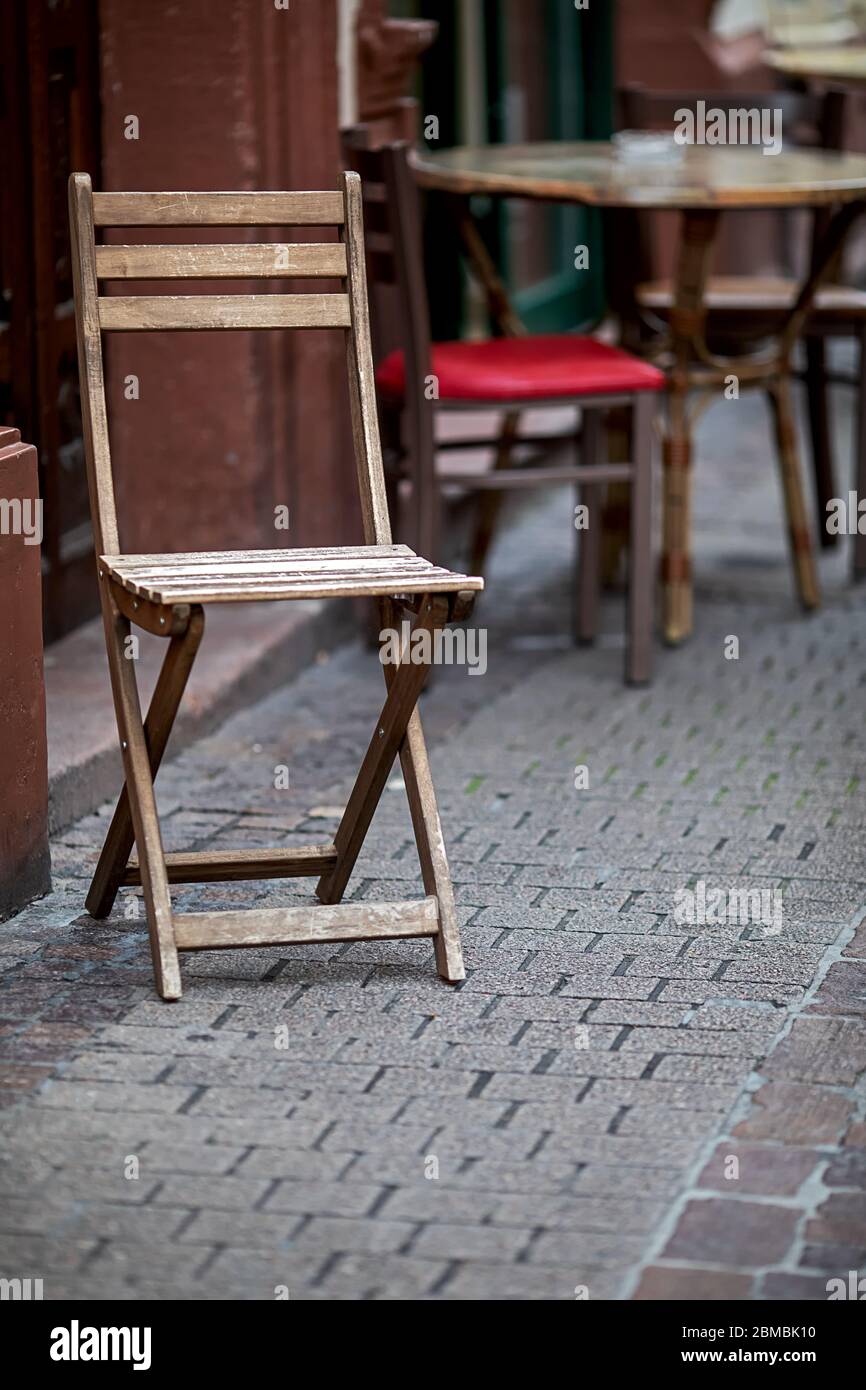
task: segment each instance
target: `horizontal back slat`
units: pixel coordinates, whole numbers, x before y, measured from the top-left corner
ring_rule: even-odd
[[[163,192],[141,193],[93,193],[94,226],[263,226],[272,225],[293,226],[342,225],[345,216],[342,193],[333,191],[304,192],[198,193]]]
[[[122,331],[157,330],[324,328],[347,328],[351,326],[349,298],[346,294],[296,294],[292,295],[176,296],[103,296],[99,298],[99,320],[101,329]]]
[[[96,270],[98,278],[113,279],[280,278],[344,278],[348,272],[345,243],[334,242],[317,244],[293,244],[289,243],[190,245],[102,245],[96,247]]]

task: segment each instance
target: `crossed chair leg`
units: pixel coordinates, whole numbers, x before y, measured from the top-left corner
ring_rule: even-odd
[[[126,778],[85,903],[93,918],[108,917],[120,885],[142,884],[157,990],[165,1000],[181,997],[178,950],[343,940],[432,937],[439,974],[450,983],[464,979],[460,934],[444,843],[417,702],[430,671],[431,642],[414,643],[418,632],[432,637],[444,624],[469,617],[472,595],[427,594],[408,603],[416,612],[410,658],[385,667],[386,698],[333,843],[312,848],[164,854],[154,792],[154,782],[205,627],[201,606],[165,608],[139,601],[113,587],[104,597],[103,609],[111,680]],[[397,753],[401,760],[426,897],[415,902],[340,904]],[[168,883],[293,877],[318,874],[317,895],[323,906],[173,914]],[[131,622],[171,638],[146,717],[142,719],[134,667],[126,652]],[[379,603],[383,627],[396,627],[397,600],[385,599]],[[139,859],[129,862],[134,842]]]

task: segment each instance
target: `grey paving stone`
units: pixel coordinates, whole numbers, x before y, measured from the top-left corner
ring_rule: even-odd
[[[628,1236],[618,1233],[598,1233],[582,1231],[546,1231],[535,1241],[528,1255],[529,1263],[563,1265],[572,1260],[577,1271],[587,1264],[605,1267],[621,1268],[624,1262],[639,1255],[643,1242],[640,1236]]]
[[[342,1254],[327,1270],[322,1279],[322,1287],[332,1297],[356,1299],[416,1299],[430,1293],[443,1279],[450,1268],[446,1261],[380,1253],[374,1256],[366,1254]]]
[[[621,684],[621,647],[520,646],[523,637],[566,632],[571,538],[555,516],[562,498],[539,496],[497,543],[485,613],[492,659],[483,681],[444,667],[421,703],[465,936],[468,980],[455,990],[436,979],[429,942],[360,943],[186,955],[184,1000],[171,1008],[154,999],[144,921],[125,918],[126,890],[107,924],[93,925],[82,904],[108,808],[58,837],[53,895],[4,925],[0,945],[0,1089],[13,1103],[0,1111],[0,1256],[45,1272],[56,1298],[272,1299],[281,1284],[298,1300],[615,1299],[633,1287],[683,1289],[680,1266],[658,1258],[660,1232],[675,1230],[706,1289],[808,1297],[815,1273],[752,1275],[754,1260],[789,1241],[791,1207],[770,1208],[774,1173],[790,1198],[813,1153],[842,1196],[861,1191],[854,1091],[864,1073],[853,947],[791,1030],[786,1027],[866,896],[862,682],[866,665],[866,611],[841,578],[844,556],[823,557],[827,601],[819,623],[805,624],[793,608],[763,424],[744,398],[734,448],[706,416],[696,480],[698,586],[695,636],[685,648],[657,652],[655,683],[639,692]],[[343,805],[381,700],[381,675],[358,643],[246,711],[159,772],[168,845],[310,844],[336,828],[312,808]],[[409,817],[397,782],[384,798],[347,895],[358,902],[421,891]],[[775,937],[740,921],[691,926],[676,921],[676,892],[700,879],[719,889],[776,888],[783,893],[783,931]],[[177,886],[177,905],[310,903],[312,885]],[[752,1203],[687,1188],[713,1140],[715,1154],[750,1150]],[[841,1254],[842,1232],[810,1207],[809,1260]],[[714,1266],[719,1240],[708,1201],[739,1209],[726,1236],[724,1278]],[[265,772],[290,747],[293,787],[277,794]],[[741,661],[721,661],[719,632],[742,635]],[[621,604],[603,603],[606,638],[621,632]],[[765,561],[759,573],[731,552],[753,543]],[[825,1116],[818,1138],[797,1138],[803,1117]],[[590,767],[590,788],[574,791],[575,764]],[[122,1177],[127,1155],[141,1162],[139,1182]],[[283,1024],[289,1046],[273,1046]]]
[[[416,1181],[412,1186],[390,1189],[386,1203],[381,1208],[381,1213],[389,1219],[410,1221],[418,1224],[437,1223],[467,1223],[471,1225],[487,1222],[504,1200],[498,1192],[485,1193],[475,1189],[471,1191],[455,1190],[439,1180]]]
[[[181,1106],[193,1100],[195,1093],[190,1087],[172,1087],[165,1085],[140,1085],[133,1083],[52,1080],[48,1082],[38,1097],[38,1103],[43,1107],[90,1111],[126,1112],[135,1111],[157,1114],[180,1110]]]
[[[412,1246],[412,1254],[463,1260],[491,1260],[506,1261],[515,1259],[526,1250],[532,1236],[532,1227],[528,1226],[522,1229],[476,1226],[471,1226],[464,1223],[452,1225],[442,1224],[428,1225],[419,1233]]]
[[[318,1181],[284,1180],[274,1189],[269,1191],[263,1206],[263,1211],[286,1212],[306,1215],[311,1214],[344,1218],[365,1216],[384,1194],[383,1188],[377,1185],[356,1183],[349,1181]]]
[[[300,1253],[307,1249],[317,1253],[324,1249],[335,1253],[396,1254],[409,1247],[416,1228],[412,1222],[395,1221],[382,1217],[374,1220],[355,1219],[326,1216],[314,1216],[293,1236],[293,1249]]]
[[[632,1233],[649,1232],[664,1212],[664,1203],[660,1201],[649,1201],[642,1197],[627,1199],[600,1199],[592,1195],[559,1197],[539,1196],[505,1196],[499,1202],[492,1215],[493,1224],[541,1227],[557,1230],[573,1230],[594,1232],[621,1231]]]

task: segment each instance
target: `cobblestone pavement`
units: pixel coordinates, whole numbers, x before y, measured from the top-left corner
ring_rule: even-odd
[[[167,1006],[155,997],[140,902],[127,889],[107,925],[83,914],[83,897],[109,808],[69,829],[54,847],[55,892],[0,929],[6,986],[0,999],[1,1274],[44,1278],[46,1298],[271,1299],[279,1287],[299,1299],[827,1298],[826,1281],[866,1267],[864,715],[866,608],[834,559],[826,568],[827,606],[810,620],[793,607],[767,435],[758,403],[741,402],[735,417],[719,405],[705,418],[699,492],[697,633],[685,649],[658,652],[655,684],[640,692],[621,684],[620,603],[606,602],[604,636],[592,651],[566,644],[570,500],[547,495],[504,533],[478,622],[489,627],[488,673],[443,668],[422,704],[463,923],[469,978],[455,990],[437,980],[429,943],[369,943],[186,955],[183,1001]],[[166,766],[157,784],[168,848],[305,844],[331,834],[382,698],[376,658],[358,645],[343,649]],[[392,779],[349,892],[358,900],[401,895],[419,880],[400,781]],[[774,891],[763,921],[681,922],[675,894],[702,882],[711,889]],[[178,891],[183,906],[305,901],[310,885],[253,884]],[[274,767],[290,767],[290,789],[274,790]],[[728,636],[739,637],[739,660],[724,658]]]

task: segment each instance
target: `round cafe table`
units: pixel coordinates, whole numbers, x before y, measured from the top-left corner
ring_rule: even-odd
[[[866,86],[866,44],[770,50],[763,55],[765,64],[788,77],[853,87]]]
[[[662,577],[665,637],[674,644],[688,637],[692,627],[690,528],[691,425],[687,399],[696,386],[718,391],[733,374],[741,385],[766,388],[773,406],[793,563],[801,602],[809,610],[821,602],[801,481],[790,387],[790,356],[807,318],[814,292],[831,270],[850,227],[866,206],[866,156],[802,149],[769,156],[752,146],[685,146],[679,150],[681,157],[658,163],[620,156],[612,143],[554,142],[456,148],[437,153],[416,149],[412,161],[419,184],[463,201],[462,227],[470,250],[506,331],[517,323],[478,236],[472,233],[467,200],[473,193],[577,203],[602,209],[679,210],[682,215],[673,301],[669,316],[669,331],[658,356],[669,381],[663,445],[664,489]],[[706,344],[704,291],[722,210],[766,208],[831,208],[810,272],[774,341],[753,357],[725,358],[712,354]]]

